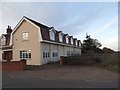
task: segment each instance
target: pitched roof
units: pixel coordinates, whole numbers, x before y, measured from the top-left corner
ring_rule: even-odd
[[[69,45],[71,45],[71,40],[69,39],[72,37],[73,39],[74,44],[73,44],[75,47],[75,40],[77,40],[77,38],[74,39],[73,36],[71,36],[67,35],[69,34],[64,34],[63,32],[61,31],[59,31],[55,30],[56,34],[55,32],[55,41],[51,40],[50,39],[49,31],[53,28],[55,27],[50,27],[42,24],[25,16],[23,17],[27,19],[36,25],[40,27],[41,31],[42,39],[45,40],[59,43],[62,43],[60,42],[59,41],[59,33],[61,33],[62,32],[63,33],[63,43],[62,41],[63,44],[67,44],[66,41],[65,35],[66,36],[70,37],[69,38],[68,40],[69,40],[68,46]],[[79,41],[78,40],[78,42],[79,42]],[[79,45],[79,44],[78,43],[78,45]]]
[[[49,27],[38,22],[36,22],[36,21],[29,18],[25,16],[22,16],[25,18],[29,20],[33,23],[40,27],[40,28],[51,29],[53,27]]]

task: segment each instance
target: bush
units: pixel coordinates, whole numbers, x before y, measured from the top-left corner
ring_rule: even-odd
[[[93,56],[88,56],[84,55],[86,56],[76,56],[64,57],[63,60],[64,64],[75,65],[94,65],[92,64],[100,63],[100,60],[97,58]]]

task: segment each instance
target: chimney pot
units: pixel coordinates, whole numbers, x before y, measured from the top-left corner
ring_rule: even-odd
[[[8,25],[8,26],[7,30],[6,28],[7,34],[11,34],[12,31],[11,26]]]

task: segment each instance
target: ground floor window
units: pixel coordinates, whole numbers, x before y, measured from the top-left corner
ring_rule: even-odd
[[[20,53],[20,59],[31,59],[31,50],[21,50]]]
[[[46,52],[43,52],[43,58],[49,58],[50,57],[50,53],[48,51],[44,51]]]
[[[52,55],[52,57],[58,57],[58,53],[57,52],[53,52]]]

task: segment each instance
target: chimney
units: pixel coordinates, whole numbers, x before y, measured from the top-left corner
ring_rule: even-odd
[[[11,34],[12,31],[11,26],[8,25],[8,28],[5,30],[7,30],[7,34]]]

